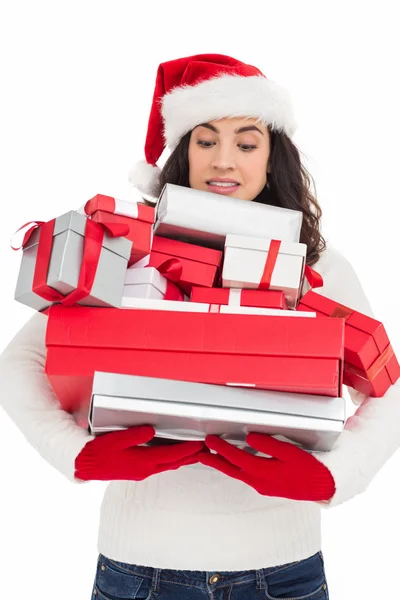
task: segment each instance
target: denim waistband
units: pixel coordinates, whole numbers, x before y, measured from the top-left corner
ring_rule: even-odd
[[[254,582],[260,590],[265,588],[266,578],[270,575],[294,566],[299,563],[304,563],[307,559],[297,561],[277,566],[254,570],[238,571],[214,571],[176,570],[162,569],[126,563],[110,559],[101,554],[99,556],[101,561],[107,562],[130,575],[151,580],[151,585],[154,592],[158,591],[162,583],[169,583],[183,585],[189,587],[195,587],[202,589],[209,587],[215,590],[227,586],[231,586],[237,584],[250,583]],[[319,552],[310,558],[323,553]]]

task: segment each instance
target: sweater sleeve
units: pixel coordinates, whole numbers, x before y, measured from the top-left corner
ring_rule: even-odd
[[[94,438],[83,428],[78,425],[73,416],[61,408],[44,371],[46,353],[45,338],[47,322],[47,316],[36,312],[31,319],[21,328],[9,343],[0,357],[0,404],[28,441],[40,454],[45,460],[73,482],[82,484],[83,481],[75,477],[75,458],[88,441]]]
[[[330,500],[318,502],[322,507],[329,508],[341,504],[364,491],[376,474],[400,446],[400,382],[393,384],[382,398],[369,397],[348,387],[351,398],[358,407],[355,413],[347,419],[343,430],[330,452],[313,454],[332,472],[336,486],[336,492]],[[373,312],[357,276],[351,264],[339,253],[330,249],[314,267],[324,277],[324,286],[315,291],[358,311],[373,317]]]

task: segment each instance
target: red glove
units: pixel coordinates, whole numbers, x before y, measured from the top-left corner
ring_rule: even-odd
[[[167,446],[147,447],[134,447],[150,441],[155,435],[155,429],[150,426],[137,426],[124,430],[103,434],[88,442],[81,451],[75,460],[75,477],[84,480],[142,480],[154,474],[169,470],[175,470],[182,466],[197,463],[199,458],[195,455],[204,447],[204,442],[187,441]]]
[[[272,458],[254,456],[247,452],[234,446],[214,435],[207,436],[205,442],[209,449],[215,450],[218,454],[211,454],[206,449],[199,454],[199,462],[214,468],[253,487],[259,494],[306,501],[319,501],[331,499],[335,492],[335,482],[329,469],[311,454],[288,442],[283,442],[265,434],[257,433],[249,433],[246,438],[246,443],[255,449],[271,456]]]

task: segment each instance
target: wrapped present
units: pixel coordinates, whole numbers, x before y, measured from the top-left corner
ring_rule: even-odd
[[[185,297],[183,293],[174,282],[170,280],[158,270],[153,267],[147,266],[148,267],[128,268],[125,275],[125,281],[124,285],[123,298],[133,298],[160,300],[173,301],[184,301]],[[123,304],[123,299],[121,299],[121,307]]]
[[[159,236],[176,239],[212,248],[223,249],[227,233],[272,238],[290,242],[298,242],[300,238],[303,214],[299,211],[252,202],[245,202],[239,199],[208,192],[171,184],[166,184],[157,202],[154,232]]]
[[[202,302],[210,304],[219,305],[241,306],[248,307],[259,307],[281,309],[287,310],[287,303],[283,291],[238,289],[230,288],[207,288],[194,286],[191,291],[190,302]]]
[[[345,399],[230,387],[120,374],[95,372],[88,418],[89,431],[94,435],[146,424],[153,425],[157,437],[170,440],[204,440],[207,435],[217,435],[237,446],[245,444],[247,432],[256,432],[273,435],[312,451],[329,451],[342,431],[345,423]]]
[[[138,261],[150,252],[152,239],[152,233],[155,216],[155,208],[147,205],[140,201],[130,202],[114,198],[110,196],[98,194],[91,199],[85,204],[84,209],[85,213],[93,220],[100,223],[122,223],[128,226],[129,230],[126,236],[132,243],[131,254],[127,265],[130,266]]]
[[[177,302],[173,300],[146,298],[127,296],[123,296],[120,308],[123,309],[158,310],[163,311],[188,312],[204,312],[202,313],[210,312],[210,305],[202,303],[182,302]]]
[[[183,290],[185,294],[190,295],[191,289],[193,285],[211,287],[216,283],[220,273],[220,267],[223,257],[223,253],[218,250],[203,247],[171,239],[154,236],[153,240],[152,249],[149,258],[149,265],[158,268],[167,260],[173,258],[178,260],[181,265],[181,272],[179,282],[179,287]]]
[[[382,323],[370,317],[338,303],[318,293],[309,290],[302,298],[298,307],[298,311],[311,311],[316,312],[317,316],[331,316],[337,318],[341,316],[345,321],[344,374],[343,383],[369,396],[379,397],[384,395],[389,387],[399,379],[400,373],[400,367],[384,327]]]
[[[120,306],[123,291],[125,274],[131,250],[132,242],[123,237],[127,231],[126,225],[101,225],[90,220],[74,211],[70,211],[46,223],[37,222],[26,232],[22,246],[23,254],[15,292],[15,299],[41,312],[55,302],[67,305],[77,304],[91,306]]]
[[[121,308],[132,309],[162,310],[167,311],[190,312],[208,312],[226,314],[249,314],[270,316],[301,317],[314,317],[317,315],[312,312],[300,312],[289,310],[261,307],[234,305],[231,304],[227,305],[214,304],[199,302],[188,302],[180,303],[163,299],[156,299],[127,296],[123,296],[121,303]]]
[[[232,305],[209,304],[208,312],[211,312],[225,314],[250,314],[270,316],[287,317],[294,317],[304,313],[298,313],[292,310],[278,309],[259,307]],[[309,315],[315,318],[316,314],[310,312]]]
[[[224,385],[228,384],[291,392],[341,397],[344,323],[342,319],[234,314],[222,314],[160,310],[124,310],[112,308],[100,310],[94,308],[53,306],[49,310],[46,338],[47,354],[45,369],[48,378],[63,408],[72,411],[90,400],[94,371],[101,371]],[[181,306],[194,306],[189,302],[175,302]],[[145,302],[168,302],[163,301],[136,299]]]
[[[228,234],[225,243],[225,253],[222,274],[222,286],[229,288],[255,288],[263,290],[280,290],[284,293],[288,307],[294,309],[297,305],[303,281],[306,260],[307,246],[301,243],[292,243],[275,240]]]

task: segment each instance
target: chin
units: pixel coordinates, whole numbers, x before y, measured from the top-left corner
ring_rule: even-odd
[[[253,198],[249,198],[237,197],[240,199],[244,201],[246,201],[250,202],[254,199]]]
[[[252,198],[244,197],[243,194],[237,193],[238,194],[234,194],[230,197],[232,197],[245,201],[251,201],[254,199]]]

